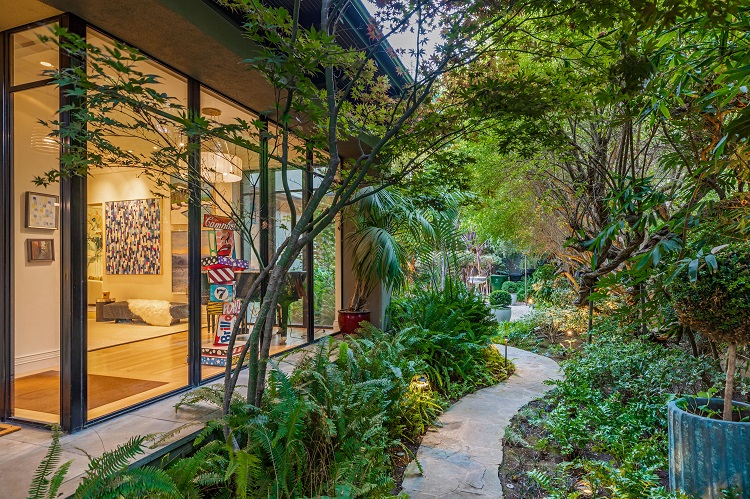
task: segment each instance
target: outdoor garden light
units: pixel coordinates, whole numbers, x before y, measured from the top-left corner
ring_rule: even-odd
[[[593,496],[593,489],[591,485],[587,480],[582,479],[575,483],[575,489],[585,496]]]
[[[410,384],[411,388],[418,391],[429,389],[429,383],[427,379],[424,375],[418,375],[413,378]]]
[[[529,298],[527,302],[529,306],[530,305],[533,305],[533,299],[531,298]]]
[[[574,333],[573,332],[572,330],[569,330],[566,332],[567,336],[572,337]]]

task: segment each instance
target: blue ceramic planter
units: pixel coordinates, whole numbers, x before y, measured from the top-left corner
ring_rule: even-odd
[[[741,492],[741,498],[750,498],[750,423],[730,422],[703,417],[683,410],[673,401],[668,406],[669,464],[670,486],[672,490],[678,490],[695,497],[705,499],[721,499],[721,490],[736,486]],[[689,407],[698,407],[708,404],[711,409],[721,412],[723,405],[723,399],[687,398]],[[750,414],[750,405],[734,401],[734,407],[741,407],[745,416]]]

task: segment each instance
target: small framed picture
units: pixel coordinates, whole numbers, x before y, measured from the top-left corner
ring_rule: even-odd
[[[41,193],[30,192],[26,192],[26,209],[25,228],[54,229],[58,229],[59,196]]]
[[[29,262],[51,262],[55,261],[54,244],[54,239],[27,239],[27,258]]]

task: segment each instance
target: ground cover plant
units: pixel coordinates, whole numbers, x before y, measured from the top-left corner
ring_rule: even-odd
[[[483,298],[455,283],[448,292],[426,291],[396,300],[391,310],[391,327],[387,332],[370,326],[362,328],[359,336],[337,341],[325,340],[288,375],[272,362],[268,382],[261,405],[247,404],[238,394],[232,399],[228,415],[210,422],[202,433],[191,456],[173,461],[163,471],[152,468],[127,470],[128,459],[142,452],[143,438],[92,462],[93,471],[78,493],[80,497],[235,497],[281,498],[302,497],[381,497],[397,492],[394,468],[411,459],[414,446],[452,399],[506,378],[514,369],[490,343],[496,325]],[[45,497],[60,484],[69,463],[58,469],[59,453],[54,443],[51,453],[42,465],[30,497]],[[209,402],[221,408],[224,398],[222,386],[207,386],[190,393],[181,403]],[[224,429],[229,428],[229,442],[223,438]]]
[[[708,359],[694,357],[681,348],[656,344],[635,337],[611,321],[604,321],[595,331],[596,342],[584,346],[569,359],[561,362],[565,379],[555,383],[555,388],[548,396],[525,407],[515,418],[505,434],[505,459],[500,471],[506,497],[549,497],[558,498],[587,496],[629,498],[660,497],[677,497],[666,490],[667,451],[666,417],[668,401],[682,394],[700,393],[720,382],[721,374]]]

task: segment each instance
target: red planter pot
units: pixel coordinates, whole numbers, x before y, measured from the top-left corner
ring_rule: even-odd
[[[340,310],[338,313],[338,322],[341,334],[348,335],[354,334],[359,327],[362,321],[370,322],[371,314],[369,310],[365,311],[356,311]]]

